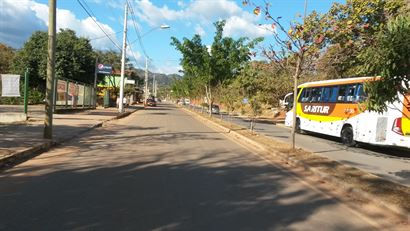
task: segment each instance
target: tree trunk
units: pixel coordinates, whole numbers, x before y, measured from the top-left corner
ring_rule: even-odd
[[[213,103],[212,96],[210,83],[209,82],[206,86],[206,93],[208,102],[209,116],[210,117],[212,117],[212,105]]]
[[[296,68],[294,76],[293,75],[294,81],[294,90],[293,95],[294,93],[293,108],[293,117],[291,134],[292,140],[292,149],[294,152],[295,148],[295,144],[296,140],[295,141],[296,123],[297,104],[297,88],[298,80],[301,70],[301,64],[303,60],[303,53],[299,54],[298,53]]]

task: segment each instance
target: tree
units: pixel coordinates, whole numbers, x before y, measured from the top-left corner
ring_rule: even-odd
[[[87,83],[94,83],[95,60],[93,51],[90,42],[87,38],[77,37],[74,31],[69,29],[61,29],[57,35],[56,50],[56,77],[62,77]]]
[[[374,46],[376,35],[386,27],[388,20],[407,12],[405,0],[347,0],[346,4],[334,3],[330,10],[326,14],[326,23],[329,28],[327,32],[328,43],[332,45],[326,50],[322,60],[322,68],[327,67],[333,72],[340,77],[346,77],[357,76],[364,73],[362,71],[363,60],[359,58],[360,53],[368,47]]]
[[[253,131],[254,127],[254,122],[256,117],[260,115],[262,111],[261,106],[263,98],[262,86],[264,83],[260,78],[260,73],[255,65],[248,64],[242,71],[235,81],[235,84],[239,90],[242,99],[247,102],[245,103],[250,105],[251,113],[250,120],[251,118],[250,130]]]
[[[213,42],[209,53],[207,46],[203,44],[200,35],[195,35],[191,40],[184,37],[182,42],[173,36],[171,44],[184,55],[182,56],[181,62],[185,75],[196,80],[192,82],[198,87],[198,84],[204,90],[206,98],[208,102],[210,115],[211,115],[211,108],[215,98],[213,94],[213,88],[232,78],[240,72],[246,62],[250,61],[250,50],[259,42],[263,39],[258,38],[248,42],[248,38],[241,38],[237,40],[229,37],[223,37],[223,28],[225,24],[225,21],[219,21],[214,23],[216,30]]]
[[[118,52],[113,50],[103,51],[97,50],[93,52],[95,52],[95,56],[98,57],[98,62],[104,64],[108,64],[112,65],[114,71],[115,70],[120,70],[121,68],[121,54]]]
[[[77,37],[74,31],[67,29],[63,29],[57,34],[56,57],[56,75],[59,77],[67,78],[87,83],[93,83],[94,79],[94,67],[95,61],[93,52],[89,40],[85,38],[81,38]],[[22,75],[27,68],[29,69],[30,81],[30,87],[45,90],[45,83],[47,64],[47,47],[48,37],[47,32],[39,31],[35,31],[31,36],[17,53],[13,63],[13,71],[18,74]]]
[[[11,71],[12,61],[14,59],[15,51],[14,49],[10,47],[5,44],[0,43],[0,73],[4,73],[3,74],[12,72]]]
[[[366,102],[367,109],[374,111],[381,112],[387,110],[387,105],[399,100],[399,95],[404,95],[409,94],[410,88],[410,14],[406,15],[398,16],[390,21],[387,25],[384,30],[378,33],[374,42],[374,46],[366,48],[359,57],[364,64],[361,72],[376,76],[379,75],[382,77],[380,81],[376,81],[366,84],[366,91],[368,94],[368,98]]]
[[[23,75],[27,67],[28,69],[28,73],[30,77],[29,87],[33,88],[37,88],[41,91],[45,91],[45,82],[47,66],[47,45],[48,37],[47,32],[41,31],[35,31],[30,37],[23,46],[23,48],[18,51],[13,62],[13,72],[17,74]]]
[[[252,0],[244,0],[243,5],[250,5],[254,7],[253,13],[257,15],[262,13],[267,21],[270,21],[274,30],[272,34],[275,42],[277,46],[271,46],[263,52],[271,61],[283,66],[290,63],[294,68],[293,78],[294,82],[293,86],[294,98],[294,102],[296,102],[298,80],[305,69],[309,70],[309,64],[312,62],[307,62],[309,57],[316,57],[319,55],[320,51],[325,45],[325,40],[327,36],[328,25],[324,16],[314,11],[309,15],[304,17],[302,21],[295,21],[291,22],[289,30],[280,22],[281,16],[275,16],[271,14],[271,4],[266,1],[264,6],[256,5]],[[292,140],[292,148],[295,149],[295,143],[296,111],[296,106],[293,106],[293,113]]]

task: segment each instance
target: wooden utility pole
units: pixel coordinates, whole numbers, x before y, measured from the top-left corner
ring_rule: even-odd
[[[98,55],[97,55],[95,63],[94,81],[93,89],[92,93],[93,91],[93,107],[96,108],[97,96],[97,84],[98,68]]]
[[[47,139],[52,139],[52,133],[53,111],[53,95],[55,94],[54,90],[55,68],[55,59],[56,37],[56,0],[49,0],[49,15],[48,38],[48,46],[47,69],[46,89],[45,110],[45,115],[44,126],[45,124],[44,130],[43,137]]]

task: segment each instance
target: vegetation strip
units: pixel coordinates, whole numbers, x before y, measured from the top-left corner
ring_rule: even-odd
[[[290,145],[260,134],[252,133],[248,130],[242,127],[222,121],[213,117],[209,117],[193,111],[184,108],[184,110],[197,117],[202,121],[209,125],[211,123],[215,127],[237,138],[242,141],[249,143],[258,149],[266,150],[271,156],[275,156],[293,166],[300,166],[327,181],[340,187],[359,198],[363,198],[369,200],[378,205],[389,209],[402,216],[408,217],[410,210],[410,188],[381,178],[374,175],[355,168],[346,166],[336,161],[333,161],[310,152],[300,149],[292,153]]]

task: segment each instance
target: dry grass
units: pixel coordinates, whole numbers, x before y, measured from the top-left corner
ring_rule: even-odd
[[[309,167],[308,169],[314,168],[338,181],[342,182],[344,185],[357,190],[368,193],[369,195],[385,204],[391,204],[410,213],[410,188],[381,178],[369,173],[359,170],[359,169],[347,166],[340,163],[304,150],[302,149],[292,150],[291,145],[274,139],[261,134],[253,133],[253,134],[246,128],[221,120],[216,117],[209,117],[205,117],[222,126],[238,133],[264,146],[269,152],[271,156],[275,156],[293,160],[293,163],[298,163]],[[199,115],[204,117],[203,115],[193,112]]]

